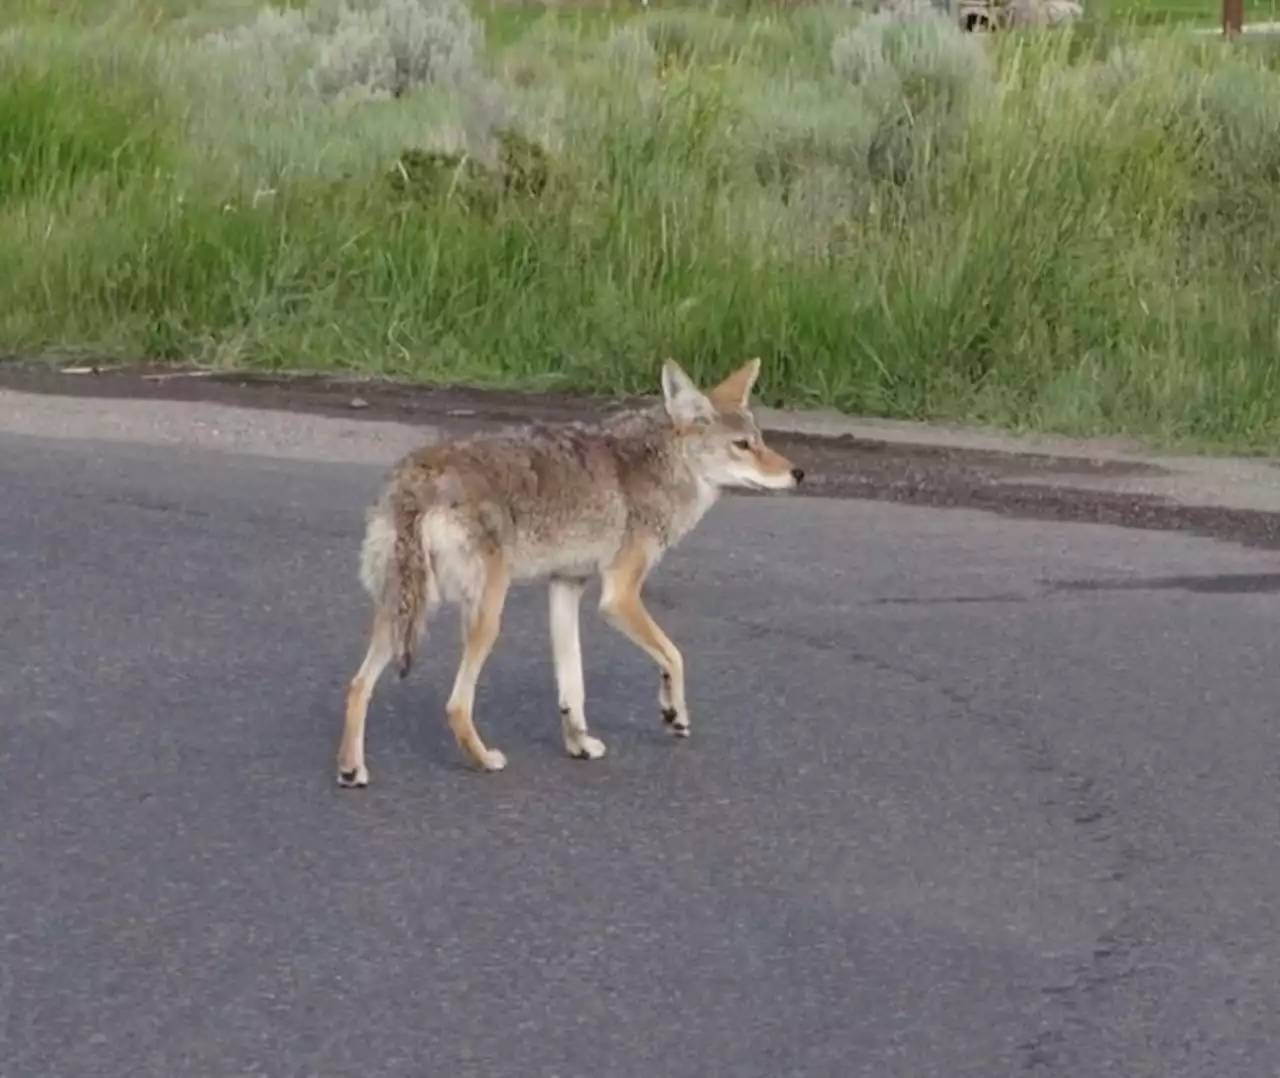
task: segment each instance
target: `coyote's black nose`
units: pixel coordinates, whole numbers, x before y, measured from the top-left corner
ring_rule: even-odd
[[[801,482],[804,478],[805,472],[800,468],[793,468],[791,471],[791,475],[797,484]]]

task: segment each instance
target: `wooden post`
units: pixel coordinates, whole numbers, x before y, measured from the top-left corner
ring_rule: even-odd
[[[1243,0],[1222,0],[1222,26],[1224,36],[1229,38],[1242,32],[1244,12]]]

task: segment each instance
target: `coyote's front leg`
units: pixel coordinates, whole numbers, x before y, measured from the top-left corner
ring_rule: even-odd
[[[676,737],[689,737],[690,721],[685,695],[684,663],[681,653],[648,612],[640,596],[640,589],[652,563],[648,550],[639,543],[624,549],[602,576],[601,613],[618,629],[653,658],[661,670],[659,700],[663,721]]]
[[[663,721],[678,736],[689,736],[689,723],[687,709],[683,704],[678,708],[675,703],[671,676],[664,668],[660,675],[659,701],[661,714]],[[683,726],[678,722],[682,712],[684,716]]]
[[[579,759],[598,759],[606,753],[605,743],[589,734],[585,714],[585,691],[579,627],[580,601],[584,586],[580,580],[552,579],[549,588],[550,626],[564,746],[570,755]]]

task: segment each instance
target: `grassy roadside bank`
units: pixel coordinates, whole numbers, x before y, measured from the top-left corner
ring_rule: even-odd
[[[765,402],[827,405],[867,415],[968,420],[1081,434],[1117,433],[1245,446],[1269,445],[1279,433],[1280,82],[1267,53],[1179,35],[1091,28],[988,39],[962,35],[930,16],[869,16],[848,7],[558,15],[483,22],[458,0],[376,0],[348,14],[323,3],[273,10],[233,3],[19,0],[17,24],[0,35],[0,351],[29,354],[80,346],[111,354],[272,368],[353,369],[472,384],[617,392],[650,391],[659,357],[673,353],[706,378],[753,354],[766,359]]]

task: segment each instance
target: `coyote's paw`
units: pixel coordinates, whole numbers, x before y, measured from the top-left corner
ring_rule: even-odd
[[[690,721],[687,713],[682,713],[671,707],[664,707],[662,711],[662,719],[669,732],[675,737],[686,738],[690,736]]]
[[[337,780],[340,787],[347,788],[365,788],[369,783],[369,774],[366,766],[362,764],[357,767],[349,769],[339,765]]]
[[[690,724],[687,712],[682,714],[673,704],[672,684],[670,675],[665,670],[661,673],[658,699],[664,724],[673,735],[679,737],[688,737],[690,732]]]
[[[606,752],[606,747],[603,741],[584,733],[578,735],[566,737],[566,748],[570,756],[576,759],[587,760],[594,760],[603,757]]]
[[[501,751],[494,749],[488,749],[477,763],[482,770],[489,772],[497,772],[503,770],[507,765],[507,758]]]

